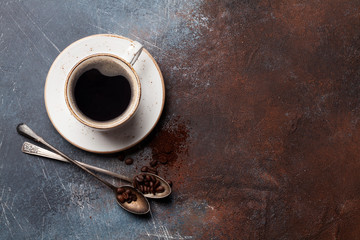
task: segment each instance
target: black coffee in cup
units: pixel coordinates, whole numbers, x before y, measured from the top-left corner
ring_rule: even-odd
[[[133,117],[139,105],[141,96],[141,86],[139,77],[131,66],[131,64],[116,56],[102,53],[92,55],[81,60],[72,68],[67,77],[65,87],[65,100],[72,115],[81,123],[89,127],[100,130],[108,130],[113,129],[125,123]]]
[[[85,115],[91,119],[97,121],[109,121],[121,115],[127,108],[131,99],[131,87],[128,80],[123,76],[119,75],[110,77],[102,74],[96,69],[90,69],[82,74],[78,79],[74,89],[74,99],[79,110]]]

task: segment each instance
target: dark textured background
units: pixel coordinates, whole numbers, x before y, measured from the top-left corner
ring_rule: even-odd
[[[45,0],[13,1],[0,1],[0,239],[345,239],[360,239],[360,1],[327,0],[323,1],[246,1],[177,1],[173,0],[153,1],[65,1]],[[97,33],[112,33],[122,35],[143,43],[157,61],[164,75],[167,96],[164,114],[156,129],[144,142],[127,154],[135,159],[134,165],[126,166],[113,155],[109,156],[96,155],[79,150],[68,143],[55,131],[46,114],[43,97],[43,89],[48,69],[60,51],[77,39]],[[111,192],[92,178],[69,165],[22,154],[19,150],[24,139],[16,134],[15,128],[18,122],[25,122],[51,143],[77,159],[115,171],[132,174],[153,158],[155,149],[169,139],[175,139],[173,150],[175,154],[170,163],[159,167],[160,175],[174,181],[174,191],[170,199],[163,201],[151,201],[152,215],[145,217],[138,217],[125,212],[117,206]]]

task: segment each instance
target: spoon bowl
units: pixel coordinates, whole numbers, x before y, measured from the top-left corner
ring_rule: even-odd
[[[143,174],[155,177],[155,179],[159,181],[161,186],[164,188],[164,191],[159,193],[158,192],[154,194],[155,193],[143,193],[145,197],[149,198],[158,199],[164,198],[170,195],[172,191],[170,185],[167,183],[168,182],[159,176],[151,173],[143,173]],[[132,182],[134,188],[139,189],[135,180],[136,176],[135,176],[133,181]]]
[[[127,211],[128,211],[134,214],[146,214],[150,210],[148,201],[141,192],[131,186],[125,185],[124,185],[120,187],[125,189],[125,190],[129,189],[132,193],[136,195],[137,199],[136,201],[133,201],[129,203],[125,201],[126,202],[122,203],[118,200],[117,195],[118,195],[116,190],[114,191],[116,198],[116,200],[120,207],[121,207]]]

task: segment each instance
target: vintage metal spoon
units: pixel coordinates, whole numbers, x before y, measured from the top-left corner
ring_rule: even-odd
[[[45,157],[51,159],[60,161],[65,162],[69,162],[65,158],[60,155],[53,152],[49,151],[34,144],[28,142],[24,142],[21,151],[27,154],[28,154]],[[153,193],[144,194],[145,197],[150,198],[158,199],[160,198],[164,198],[171,194],[171,188],[170,186],[164,179],[157,175],[153,174],[147,173],[147,175],[151,175],[155,177],[160,182],[160,186],[164,186],[164,192],[160,193],[153,194]],[[117,173],[111,172],[111,171],[94,166],[77,161],[76,162],[85,167],[92,170],[105,174],[118,178],[130,183],[134,184],[134,181],[130,178],[126,176]]]
[[[90,174],[110,188],[116,195],[118,187],[113,185],[107,181],[99,177],[91,171],[77,162],[73,160],[58,150],[48,143],[42,138],[33,131],[25,124],[18,124],[17,129],[18,133],[26,137],[31,139],[44,145],[53,151],[60,155],[68,161],[73,164]],[[119,205],[124,209],[132,213],[137,214],[145,214],[150,211],[150,207],[149,203],[142,193],[136,189],[130,186],[122,186],[125,190],[129,189],[132,194],[136,194],[137,200],[130,203],[126,202],[122,203],[116,198]]]

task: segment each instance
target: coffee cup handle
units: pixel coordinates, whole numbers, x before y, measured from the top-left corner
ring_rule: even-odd
[[[143,48],[142,44],[136,41],[132,41],[129,47],[126,52],[127,52],[127,56],[124,57],[125,60],[129,62],[132,66],[135,64],[142,52]]]

